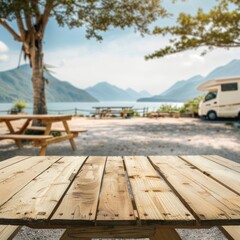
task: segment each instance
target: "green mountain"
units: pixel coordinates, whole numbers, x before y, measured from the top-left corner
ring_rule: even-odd
[[[178,81],[167,90],[164,92],[158,95],[156,95],[150,98],[141,98],[136,101],[143,102],[184,102],[198,96],[203,95],[203,92],[197,91],[196,88],[202,83],[208,80],[216,78],[227,77],[240,76],[240,60],[234,60],[229,63],[223,66],[217,68],[212,71],[205,77],[199,75],[189,78],[191,79],[186,80]]]
[[[147,91],[138,92],[130,88],[129,88],[125,90],[113,85],[108,83],[109,82],[100,82],[93,86],[86,89],[85,90],[93,96],[101,101],[135,101],[139,98],[144,97],[146,97],[150,95]]]
[[[14,69],[8,71],[0,72],[0,102],[11,102],[15,101],[19,99],[29,102],[33,102],[33,94],[31,78],[31,68],[27,65],[23,65],[18,68]],[[49,73],[45,73],[45,77],[49,80],[49,84],[46,84],[46,96],[48,102],[98,102],[98,100],[85,91],[77,88],[72,85],[68,82],[59,80],[53,76]]]

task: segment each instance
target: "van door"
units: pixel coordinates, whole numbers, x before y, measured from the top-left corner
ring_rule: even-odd
[[[203,115],[207,115],[208,112],[211,111],[211,110],[216,112],[218,117],[218,102],[217,98],[218,94],[217,91],[211,91],[213,92],[209,92],[205,97],[203,101],[204,110],[205,114]]]

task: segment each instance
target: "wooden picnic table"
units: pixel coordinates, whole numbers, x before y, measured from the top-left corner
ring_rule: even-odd
[[[0,162],[0,224],[7,225],[24,225],[34,228],[62,228],[66,229],[61,239],[120,238],[143,238],[148,237],[152,240],[169,239],[173,240],[180,239],[174,228],[208,228],[215,226],[240,225],[240,164],[231,161],[218,156],[126,156],[122,157],[90,156],[67,156],[35,157],[19,156]]]
[[[110,117],[114,115],[118,114],[123,117],[126,117],[128,113],[132,113],[132,106],[97,106],[92,108],[96,110],[92,113],[96,116],[99,116],[101,118],[106,117]]]
[[[76,150],[76,146],[73,138],[75,137],[69,128],[67,121],[72,119],[71,115],[47,115],[42,114],[36,115],[24,115],[18,114],[20,115],[0,115],[0,121],[5,123],[10,133],[4,135],[0,135],[0,139],[11,139],[15,140],[16,145],[20,148],[22,147],[21,140],[35,140],[35,146],[41,146],[40,154],[42,156],[46,154],[46,149],[48,144],[55,143],[67,140],[69,140],[73,150]],[[42,135],[26,135],[24,134],[30,124],[32,120],[37,120],[44,124],[45,128]],[[62,136],[58,136],[54,137],[51,135],[53,123],[56,123],[59,122],[63,124],[63,130],[66,134]],[[14,122],[18,120],[24,120],[20,129],[16,129]]]

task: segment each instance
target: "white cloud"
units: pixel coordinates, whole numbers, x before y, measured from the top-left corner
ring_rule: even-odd
[[[6,44],[1,41],[0,42],[0,53],[4,53],[8,52],[8,48]]]
[[[145,89],[155,94],[159,94],[177,81],[190,78],[197,74],[206,75],[215,68],[219,66],[227,63],[240,55],[240,49],[229,50],[219,49],[211,52],[204,56],[201,56],[201,49],[193,51],[187,51],[167,57],[163,58],[145,61],[143,56],[159,48],[160,39],[148,37],[146,38],[140,38],[136,36],[131,35],[100,44],[88,45],[81,45],[76,48],[67,48],[56,51],[48,52],[45,55],[46,63],[60,67],[54,70],[59,78],[70,82],[80,88],[85,88],[101,81],[107,81],[120,87],[124,88],[131,87],[137,90]]]
[[[0,42],[0,62],[5,62],[9,60],[7,59],[9,59],[7,54],[8,50],[8,48],[6,44],[1,41]]]
[[[7,54],[1,54],[0,52],[0,62],[4,62],[8,61],[9,58]]]

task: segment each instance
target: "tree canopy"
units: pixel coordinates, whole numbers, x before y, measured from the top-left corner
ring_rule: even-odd
[[[161,0],[23,0],[0,0],[0,24],[12,35],[15,40],[21,43],[25,58],[29,59],[33,74],[32,77],[34,97],[34,114],[46,113],[45,88],[45,82],[43,74],[44,69],[43,58],[43,47],[42,43],[44,38],[45,30],[50,18],[55,19],[59,26],[66,26],[70,28],[81,28],[85,30],[87,38],[96,38],[98,41],[102,39],[101,33],[113,28],[126,28],[131,27],[143,34],[148,32],[149,25],[160,17],[167,17],[167,12],[161,6]],[[15,21],[15,25],[11,24]]]
[[[86,37],[89,38],[95,37],[98,41],[102,39],[100,32],[106,31],[110,28],[120,27],[118,28],[134,27],[134,29],[143,33],[148,33],[148,25],[154,21],[160,16],[162,17],[167,16],[165,9],[161,7],[159,3],[161,0],[93,0],[28,0],[24,1],[20,0],[0,0],[0,24],[11,33],[15,40],[24,43],[25,49],[31,42],[31,36],[34,32],[36,38],[43,38],[44,34],[49,18],[54,18],[61,27],[66,26],[70,28],[84,28],[86,32]],[[16,21],[19,33],[17,32],[10,26],[9,22],[13,22]]]
[[[166,36],[170,36],[169,44],[163,48],[147,56],[146,59],[157,58],[191,49],[194,49],[205,46],[206,47],[201,54],[206,54],[208,51],[218,47],[227,49],[229,48],[240,47],[240,0],[220,0],[216,6],[206,14],[202,9],[198,9],[197,15],[193,16],[189,14],[181,13],[177,19],[176,25],[160,28],[162,27],[156,27],[153,32],[153,34]]]

